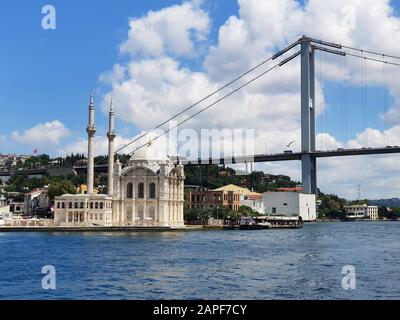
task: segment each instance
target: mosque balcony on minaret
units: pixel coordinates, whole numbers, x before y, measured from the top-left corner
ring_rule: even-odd
[[[96,132],[96,130],[94,126],[87,126],[87,129],[86,130],[88,134],[90,137],[94,137],[94,136]]]
[[[113,132],[109,132],[108,131],[107,136],[109,140],[114,140],[116,136],[116,132],[114,131]]]

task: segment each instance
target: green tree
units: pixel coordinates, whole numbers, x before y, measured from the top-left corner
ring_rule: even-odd
[[[254,213],[254,212],[251,207],[243,205],[239,207],[239,212],[242,216],[249,217],[256,215]]]
[[[54,181],[49,185],[49,189],[48,193],[50,200],[54,200],[55,196],[60,196],[64,194],[76,194],[76,189],[74,185],[68,180],[64,180],[60,181]]]
[[[320,218],[340,219],[344,219],[346,218],[346,214],[344,209],[344,205],[347,204],[345,200],[340,198],[336,195],[328,194],[323,194],[322,192],[319,196],[320,204],[318,209],[318,213]]]

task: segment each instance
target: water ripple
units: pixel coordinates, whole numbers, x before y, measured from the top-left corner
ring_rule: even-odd
[[[396,222],[356,222],[352,223],[318,223],[308,224],[301,230],[219,231],[200,232],[71,234],[7,233],[0,234],[0,299],[227,299],[400,299],[400,275],[398,268],[400,261],[400,224]],[[41,268],[45,265],[54,265],[57,271],[57,290],[48,292],[41,289]],[[356,290],[343,290],[341,286],[342,276],[341,272],[344,265],[354,265],[356,269]]]

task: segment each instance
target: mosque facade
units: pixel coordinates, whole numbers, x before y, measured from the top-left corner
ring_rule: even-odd
[[[135,152],[127,163],[123,166],[118,160],[114,163],[114,140],[116,136],[114,129],[114,112],[111,102],[109,117],[109,130],[107,134],[109,142],[108,154],[109,158],[108,173],[108,194],[95,194],[93,185],[94,175],[94,135],[95,131],[94,118],[94,108],[93,97],[91,96],[89,107],[88,144],[88,170],[87,174],[88,186],[87,194],[67,194],[55,198],[54,215],[54,224],[58,226],[71,227],[117,227],[169,227],[173,228],[184,227],[184,182],[185,178],[183,165],[179,164],[164,153],[164,149],[159,147],[156,143],[150,143],[145,147]]]

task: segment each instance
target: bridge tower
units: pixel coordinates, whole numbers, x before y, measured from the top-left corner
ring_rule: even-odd
[[[316,157],[312,154],[315,150],[315,139],[316,135],[315,126],[315,54],[313,46],[311,45],[312,39],[304,36],[300,39],[301,49],[301,150],[303,154],[301,159],[302,167],[302,179],[303,193],[310,194],[317,194],[317,190]]]

